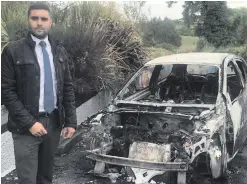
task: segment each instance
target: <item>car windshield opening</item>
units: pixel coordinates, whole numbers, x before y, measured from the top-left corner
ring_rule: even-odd
[[[137,73],[133,77],[127,84],[120,93],[120,98],[124,100],[129,100],[142,102],[154,102],[169,103],[204,104],[215,104],[218,92],[219,84],[219,70],[218,66],[211,65],[193,64],[167,64],[165,65],[159,65],[145,66]]]

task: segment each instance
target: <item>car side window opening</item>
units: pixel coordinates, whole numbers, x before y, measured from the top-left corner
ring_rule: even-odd
[[[137,90],[141,90],[145,88],[149,87],[151,80],[151,76],[154,80],[156,78],[155,75],[158,75],[158,82],[165,79],[166,78],[170,75],[172,67],[172,65],[159,65],[157,66],[151,66],[143,68],[143,69],[140,73],[136,78],[136,88]]]
[[[227,69],[226,73],[227,71],[227,91],[229,94],[232,102],[238,97],[240,93],[243,88],[241,81],[240,76],[232,61],[228,63]]]
[[[144,66],[134,78],[131,82],[123,92],[121,95],[122,98],[124,99],[138,92],[139,91],[141,91],[148,87],[149,87],[150,80],[155,66],[146,66],[145,68]]]
[[[244,80],[244,83],[247,83],[247,64],[240,60],[236,60],[236,62],[238,66],[239,70],[240,69],[242,76]]]
[[[154,67],[147,67],[145,68],[144,68],[136,78],[135,82],[136,88],[137,90],[141,90],[148,87],[149,85],[149,84],[153,70],[154,70]]]

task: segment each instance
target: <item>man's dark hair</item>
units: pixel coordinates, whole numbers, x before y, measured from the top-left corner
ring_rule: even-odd
[[[47,10],[50,14],[50,10],[48,6],[48,5],[41,3],[34,3],[30,4],[30,5],[28,9],[28,18],[30,15],[31,10]]]

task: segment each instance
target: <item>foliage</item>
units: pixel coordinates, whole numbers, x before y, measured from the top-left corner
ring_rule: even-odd
[[[181,36],[182,39],[181,42],[182,43],[177,52],[181,53],[192,52],[196,51],[197,44],[198,40],[198,37],[192,36]]]
[[[200,19],[200,14],[202,1],[185,1],[183,7],[184,9],[182,13],[183,14],[183,18],[185,25],[187,25],[188,28],[192,27],[190,26],[192,25]]]
[[[156,47],[161,48],[163,48],[170,51],[175,52],[177,48],[177,47],[174,46],[165,42],[162,43],[158,44],[157,43]]]
[[[196,35],[200,37],[204,37],[208,42],[212,44],[216,47],[226,46],[235,42],[242,44],[238,38],[237,42],[234,38],[235,33],[240,33],[242,38],[245,30],[245,19],[240,21],[238,17],[233,20],[235,21],[230,21],[230,16],[229,10],[227,7],[226,2],[222,1],[185,1],[184,3],[183,18],[184,22],[187,26],[189,28],[194,25]],[[242,22],[241,32],[238,28],[239,22]],[[174,3],[170,2],[170,6]]]
[[[186,36],[181,36],[182,40],[181,42],[181,46],[179,48],[169,49],[162,48],[157,46],[153,47],[147,47],[147,49],[149,53],[149,60],[159,57],[163,56],[168,55],[179,53],[194,52],[196,51],[197,41],[198,43],[199,39],[198,37]],[[161,43],[160,47],[162,45]],[[174,47],[173,45],[172,47]]]
[[[197,43],[196,51],[200,51],[206,46],[207,42],[204,38],[200,38]]]
[[[175,26],[172,20],[167,19],[167,18],[163,20],[155,18],[153,18],[153,19],[145,21],[143,21],[140,23],[142,28],[143,28],[143,36],[142,34],[143,43],[148,46],[154,46],[166,42],[164,43],[170,44],[174,46],[179,47],[181,44],[181,38],[180,36],[175,29]]]
[[[230,9],[230,18],[229,18],[232,23],[232,30],[234,33],[234,39],[233,41],[235,45],[238,45],[247,44],[247,12],[247,8],[241,8],[237,9]]]
[[[175,27],[179,35],[184,36],[194,36],[194,31],[191,26],[189,29],[185,24],[184,26],[184,22],[176,21],[175,22],[176,27]]]
[[[197,43],[196,50],[198,52],[206,51],[208,52],[212,52],[216,49],[213,45],[206,41],[208,40],[204,39],[206,38],[200,37]]]
[[[114,17],[121,17],[114,9],[114,7],[112,3],[110,10],[107,4],[103,4],[99,2],[79,2],[71,5],[63,12],[65,15],[61,14],[57,16],[58,23],[53,30],[53,34],[58,40],[62,40],[64,47],[65,47],[72,62],[72,68],[71,70],[75,79],[76,89],[78,93],[93,91],[99,91],[103,88],[110,87],[115,90],[121,85],[128,75],[131,75],[136,69],[142,65],[142,63],[146,56],[145,52],[138,40],[139,40],[130,24],[122,23],[113,20]],[[110,11],[112,14],[106,13]]]
[[[148,47],[146,48],[149,54],[148,60],[151,60],[155,58],[167,55],[173,54],[173,52],[165,49],[164,48],[154,47]]]
[[[201,18],[197,25],[196,32],[198,36],[202,36],[210,43],[217,47],[229,45],[232,41],[233,37],[229,19],[228,18],[228,11],[227,7],[226,2],[221,1],[217,1],[213,2],[206,1],[201,3]]]
[[[27,10],[30,3],[31,2],[10,2],[6,1],[8,2],[2,2],[1,5],[1,16],[2,30],[3,28],[5,34],[1,34],[2,41],[3,40],[7,42],[8,41],[12,41],[17,40],[23,37],[27,32]]]
[[[247,59],[247,47],[246,45],[238,46],[231,46],[215,48],[212,44],[208,43],[204,38],[200,38],[197,45],[197,52],[213,52],[228,53],[232,53],[241,56],[246,59]]]
[[[124,1],[123,4],[125,14],[129,20],[133,21],[134,23],[138,22],[144,18],[145,18],[145,14],[142,12],[142,8],[143,8],[146,2],[144,1]]]

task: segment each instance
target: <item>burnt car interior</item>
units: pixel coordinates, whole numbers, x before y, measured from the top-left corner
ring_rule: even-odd
[[[124,100],[132,100],[152,102],[163,102],[201,104],[215,104],[218,92],[219,80],[219,76],[218,67],[214,66],[206,65],[200,65],[175,64],[171,65],[158,65],[151,67],[144,68],[144,70],[140,72],[140,75],[136,78],[135,83],[133,82],[129,85],[128,89],[129,91],[122,97],[127,98]],[[141,94],[136,96],[138,98],[132,98],[131,94]],[[145,91],[149,91],[149,93],[145,93],[145,95],[143,95]],[[149,76],[145,73],[149,72]],[[139,82],[138,86],[135,84]]]

